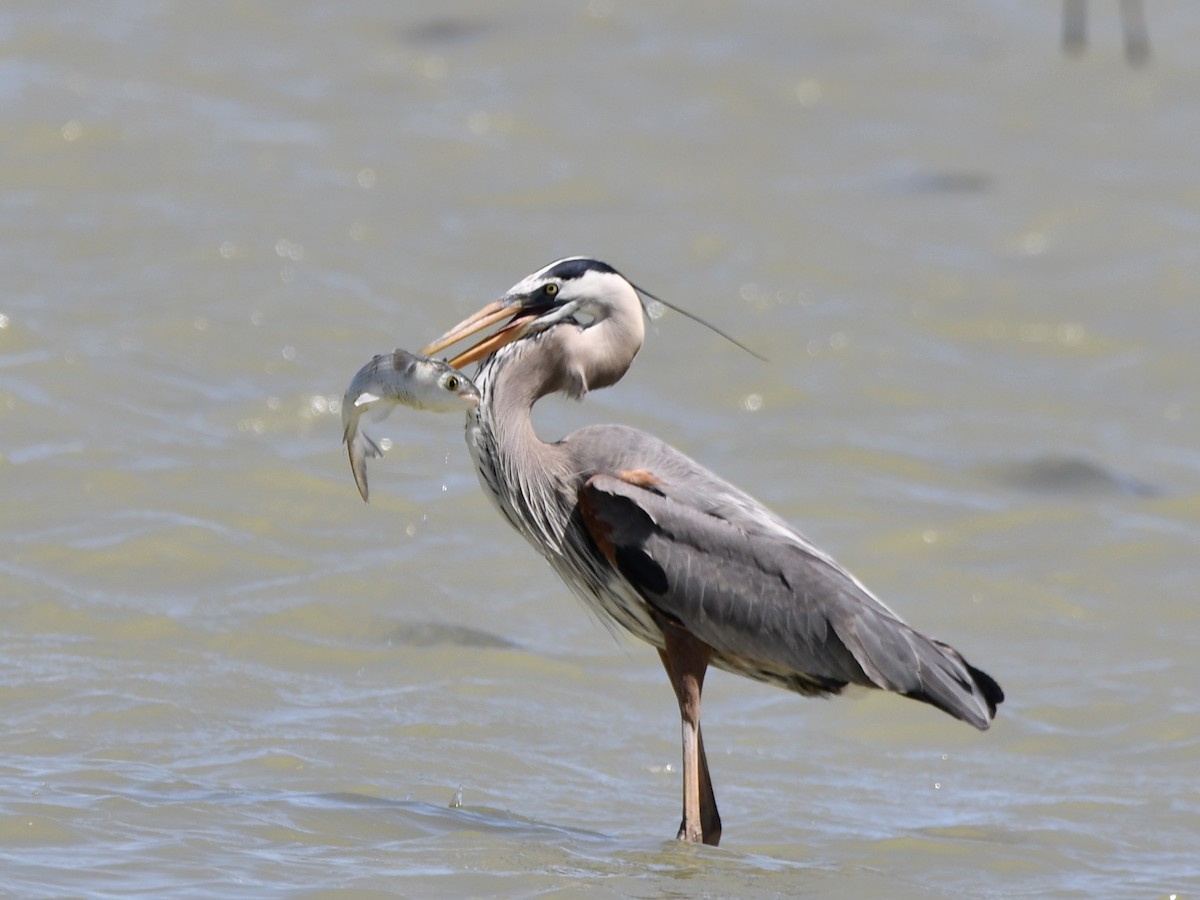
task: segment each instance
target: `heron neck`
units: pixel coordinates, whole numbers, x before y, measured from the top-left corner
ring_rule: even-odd
[[[553,391],[554,387],[536,365],[536,354],[527,354],[524,347],[510,345],[482,362],[476,381],[482,397],[477,411],[481,423],[494,437],[500,451],[506,455],[540,455],[551,447],[537,436],[532,424],[531,411],[537,401]]]
[[[518,352],[515,357],[506,358],[497,354],[483,362],[474,380],[482,393],[480,404],[468,415],[466,438],[482,487],[505,518],[543,554],[562,544],[571,510],[562,500],[575,494],[569,487],[570,469],[562,446],[544,442],[537,435],[531,419],[531,410],[536,401],[554,389],[523,367],[523,354]]]

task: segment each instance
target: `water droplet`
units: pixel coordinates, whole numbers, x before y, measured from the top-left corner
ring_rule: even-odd
[[[1045,252],[1048,246],[1048,239],[1045,233],[1039,232],[1029,232],[1022,236],[1020,240],[1021,251],[1026,255],[1033,256],[1039,255]]]
[[[481,135],[491,130],[491,115],[485,111],[477,111],[470,114],[468,118],[468,128],[474,134]]]
[[[795,90],[796,99],[803,107],[810,107],[814,106],[822,99],[823,93],[823,88],[819,81],[812,79],[804,79],[797,84]]]
[[[1067,322],[1059,325],[1057,329],[1057,337],[1059,342],[1071,346],[1075,346],[1081,344],[1085,337],[1085,328],[1081,323],[1075,322]]]
[[[443,78],[447,74],[448,66],[444,58],[437,56],[431,56],[423,60],[420,65],[421,73],[427,78],[433,80]]]
[[[304,253],[304,249],[302,245],[280,238],[275,242],[275,252],[279,257],[294,261],[298,261],[303,258]]]

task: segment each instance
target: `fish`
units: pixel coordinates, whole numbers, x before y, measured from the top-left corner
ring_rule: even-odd
[[[443,360],[417,355],[399,348],[388,354],[377,355],[357,372],[344,396],[341,409],[344,430],[343,441],[347,446],[351,470],[362,499],[369,503],[366,460],[382,456],[381,448],[359,426],[360,416],[369,411],[374,421],[381,421],[398,405],[438,412],[468,411],[480,402],[480,392],[472,380]]]

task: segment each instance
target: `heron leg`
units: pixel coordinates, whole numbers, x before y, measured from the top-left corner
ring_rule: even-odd
[[[683,753],[683,818],[677,839],[716,845],[721,837],[721,827],[700,731],[700,715],[703,680],[711,655],[711,648],[685,630],[671,623],[662,623],[664,646],[659,653],[676,695],[681,717]]]
[[[1139,65],[1144,63],[1149,59],[1150,50],[1146,24],[1141,0],[1121,0],[1120,8],[1125,45],[1125,53],[1128,64]]]
[[[716,803],[702,738],[702,732],[698,726],[697,731],[697,739],[699,751],[699,769],[700,811],[702,830],[705,843],[715,846],[719,843],[722,831],[721,822]]]

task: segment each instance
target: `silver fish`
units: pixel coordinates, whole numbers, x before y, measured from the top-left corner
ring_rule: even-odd
[[[378,458],[382,453],[378,445],[359,428],[359,418],[369,410],[374,421],[381,421],[398,405],[440,412],[465,411],[477,405],[480,399],[479,391],[470,379],[444,361],[413,354],[400,348],[389,354],[377,355],[357,372],[343,398],[342,409],[344,437],[355,482],[364,501],[368,501],[366,458]]]

